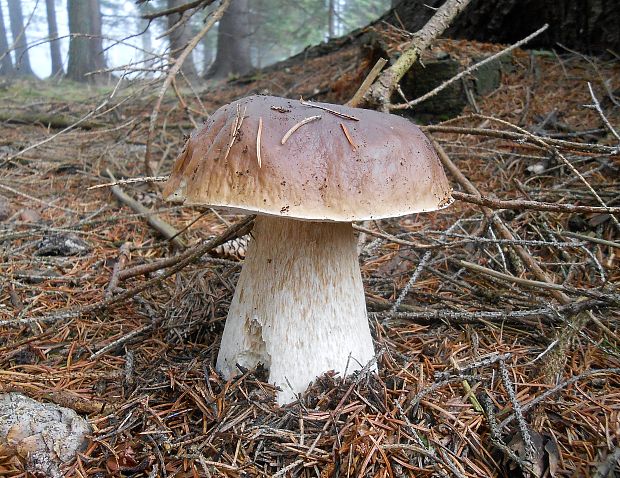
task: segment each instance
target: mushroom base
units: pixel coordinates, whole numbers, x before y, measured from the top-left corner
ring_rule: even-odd
[[[228,314],[216,367],[227,378],[240,372],[235,364],[251,369],[261,362],[269,371],[269,381],[280,388],[277,398],[279,404],[291,403],[319,375],[332,370],[343,376],[361,368],[374,358],[374,350],[367,317],[364,292],[356,251],[356,242],[351,223],[308,222],[267,216],[257,216],[245,261]]]

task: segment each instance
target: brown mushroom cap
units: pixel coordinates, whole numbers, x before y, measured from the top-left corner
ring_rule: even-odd
[[[215,112],[201,129],[194,132],[174,165],[172,173],[164,188],[164,198],[194,205],[210,205],[248,213],[257,213],[315,221],[355,221],[398,216],[439,209],[451,203],[450,188],[442,166],[431,144],[418,127],[402,117],[367,110],[322,103],[312,103],[359,119],[352,120],[294,100],[269,96],[249,96],[222,107]],[[302,125],[290,135],[285,144],[281,144],[283,137],[294,126],[313,115],[321,118]],[[262,124],[260,138],[260,168],[257,153],[259,120]]]

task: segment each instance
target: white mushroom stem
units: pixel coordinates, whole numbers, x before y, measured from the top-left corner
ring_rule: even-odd
[[[283,404],[295,400],[297,394],[302,393],[317,376],[332,370],[343,376],[361,368],[373,359],[374,351],[366,312],[364,291],[356,251],[356,243],[351,223],[306,222],[269,216],[257,216],[246,258],[228,314],[217,362],[217,369],[228,378],[240,372],[236,365],[251,368],[262,362],[269,370],[269,381],[279,387],[278,403]]]

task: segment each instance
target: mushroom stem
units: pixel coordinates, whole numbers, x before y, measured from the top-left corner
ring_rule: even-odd
[[[238,372],[236,364],[251,368],[262,362],[269,370],[269,381],[279,387],[278,403],[284,404],[296,400],[296,394],[302,393],[317,376],[331,370],[344,375],[360,369],[373,358],[374,350],[367,317],[364,292],[356,250],[356,242],[351,223],[307,222],[270,216],[258,216],[255,221],[253,236],[228,314],[217,362],[217,369],[228,378]]]

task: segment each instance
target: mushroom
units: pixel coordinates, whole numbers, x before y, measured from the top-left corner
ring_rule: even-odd
[[[439,209],[451,203],[450,188],[442,167],[430,142],[416,126],[402,117],[336,105],[298,101],[269,96],[251,96],[222,107],[215,112],[201,129],[193,133],[175,164],[164,190],[164,198],[190,205],[206,205],[236,212],[257,214],[250,244],[228,313],[217,361],[217,369],[227,378],[238,372],[237,364],[248,369],[262,363],[269,371],[269,381],[280,388],[277,399],[280,404],[290,403],[318,376],[330,370],[344,375],[362,368],[374,358],[374,350],[368,320],[352,222],[400,216]]]

